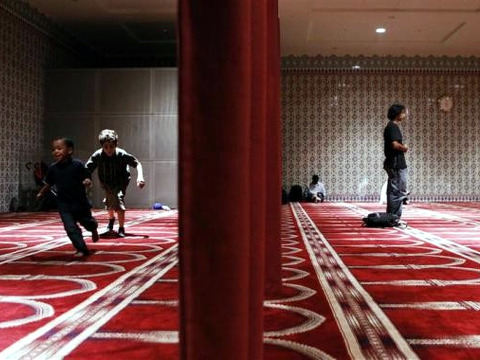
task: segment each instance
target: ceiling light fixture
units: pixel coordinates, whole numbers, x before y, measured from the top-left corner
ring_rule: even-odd
[[[381,27],[380,27],[376,29],[376,33],[381,34],[385,33],[386,31],[386,29]]]

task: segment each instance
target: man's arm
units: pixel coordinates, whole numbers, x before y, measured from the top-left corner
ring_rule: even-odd
[[[308,195],[315,195],[315,192],[313,188],[312,190],[312,186],[310,183],[307,187]]]
[[[406,145],[402,144],[398,141],[393,141],[392,144],[392,148],[397,151],[406,152],[408,151],[408,147]]]
[[[325,187],[323,183],[320,183],[320,191],[325,197],[326,195],[326,191]]]

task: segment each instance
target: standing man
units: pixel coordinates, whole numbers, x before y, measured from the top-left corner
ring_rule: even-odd
[[[402,214],[402,208],[403,200],[407,198],[408,194],[407,189],[407,167],[404,153],[408,151],[408,147],[403,144],[403,137],[399,125],[407,119],[407,110],[402,104],[392,104],[388,110],[387,117],[390,120],[384,130],[384,154],[385,152],[384,168],[388,175],[387,196],[387,213],[395,214],[400,218]],[[406,227],[406,222],[399,222],[399,226]]]

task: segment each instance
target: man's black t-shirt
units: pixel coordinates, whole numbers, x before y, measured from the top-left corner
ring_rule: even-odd
[[[390,121],[387,125],[384,130],[384,153],[386,158],[384,162],[384,168],[403,169],[407,168],[404,152],[397,150],[393,149],[392,142],[395,141],[402,143],[403,139],[402,134],[398,125],[394,121]]]

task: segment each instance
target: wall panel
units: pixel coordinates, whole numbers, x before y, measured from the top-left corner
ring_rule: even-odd
[[[156,69],[154,72],[154,86],[153,99],[154,113],[162,115],[172,115],[176,116],[178,112],[178,100],[177,102],[178,95],[177,74],[171,71],[164,69]]]
[[[56,89],[59,83],[69,82],[69,88],[77,88],[77,93],[71,93],[74,105],[69,108],[57,103],[62,97],[48,98],[47,121],[44,134],[49,138],[59,133],[70,134],[79,137],[77,156],[84,161],[99,147],[98,134],[104,128],[114,129],[119,135],[119,146],[137,157],[142,164],[147,185],[143,190],[136,188],[137,171],[132,168],[132,180],[127,191],[126,202],[129,208],[149,208],[156,202],[161,202],[173,208],[177,207],[178,128],[176,109],[177,95],[177,69],[79,69],[48,72],[48,88]],[[93,205],[98,208],[102,207],[103,192],[94,173],[94,187],[92,191]],[[86,115],[81,105],[76,103],[76,98],[80,104],[93,93],[94,110]]]
[[[155,162],[153,165],[153,169],[154,173],[153,176],[157,183],[152,188],[154,192],[154,199],[158,199],[160,203],[161,202],[168,205],[176,203],[178,191],[177,170],[178,165],[176,161]]]
[[[153,158],[157,160],[172,161],[178,161],[178,134],[177,117],[176,115],[160,116],[154,115],[152,123],[152,134],[153,138],[152,141],[155,145],[153,151]]]
[[[148,69],[117,69],[113,70],[105,69],[97,72],[99,84],[99,90],[97,94],[99,101],[99,107],[98,111],[101,113],[117,113],[121,114],[144,113],[151,113],[151,83],[152,71]]]
[[[95,79],[95,73],[88,71],[79,71],[73,72],[65,71],[52,72],[47,79],[47,83],[46,87],[48,90],[46,97],[48,111],[51,113],[91,113],[95,112]]]

